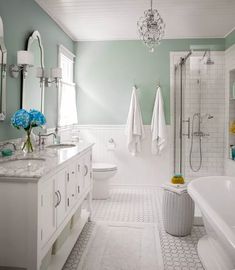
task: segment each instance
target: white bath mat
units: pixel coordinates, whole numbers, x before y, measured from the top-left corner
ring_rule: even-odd
[[[160,249],[157,245],[159,241],[157,241],[156,227],[151,224],[117,223],[97,222],[94,234],[84,253],[78,266],[78,270],[156,270],[161,269],[161,258]]]
[[[103,236],[102,241],[104,241],[106,233],[101,234],[103,226],[119,226],[120,224],[126,228],[133,228],[131,235],[135,235],[135,228],[140,226],[142,232],[148,228],[156,228],[155,237],[160,237],[160,240],[152,241],[161,245],[162,257],[164,264],[164,270],[202,270],[203,268],[197,254],[197,242],[205,233],[204,227],[194,227],[191,235],[179,238],[170,235],[166,233],[163,226],[161,210],[161,199],[162,194],[161,190],[150,188],[130,188],[119,188],[111,190],[111,196],[109,200],[93,201],[94,211],[93,222],[87,223],[72,251],[63,269],[64,270],[90,270],[94,269],[101,270],[100,268],[81,268],[81,266],[88,267],[85,263],[88,257],[91,263],[93,259],[93,253],[101,252],[100,249],[104,250],[103,246],[108,246],[103,242],[101,246],[98,240],[94,240],[101,235]],[[108,255],[95,255],[94,258],[100,258],[99,262]],[[112,268],[113,264],[110,269],[102,269],[103,270],[124,270],[127,268]],[[161,254],[156,246],[155,257]],[[120,247],[124,253],[124,242],[121,242]],[[116,251],[120,255],[119,246],[115,245]],[[130,250],[123,255],[125,257],[130,254]],[[124,232],[121,238],[127,237]],[[97,243],[97,249],[94,248],[94,243]],[[153,252],[148,253],[151,258]],[[155,270],[162,269],[155,267]],[[139,245],[138,240],[135,244]],[[143,268],[148,270],[152,268]],[[162,262],[158,259],[159,264]],[[135,246],[131,247],[135,250]],[[90,248],[93,248],[91,253]],[[118,260],[119,256],[114,261]]]

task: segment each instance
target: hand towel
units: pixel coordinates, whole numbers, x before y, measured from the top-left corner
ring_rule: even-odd
[[[152,145],[151,150],[152,148],[152,154],[156,155],[160,155],[167,143],[167,136],[165,119],[164,110],[164,105],[163,101],[160,87],[158,87],[156,94],[155,102],[154,107],[151,124],[152,140]]]
[[[136,154],[141,152],[141,142],[144,138],[145,136],[144,129],[140,107],[136,91],[136,87],[133,87],[132,95],[131,98],[130,107],[128,115],[126,127],[127,143],[129,152],[133,155],[137,155]]]
[[[188,192],[187,191],[187,184],[189,183],[181,184],[176,184],[166,183],[168,184],[164,184],[160,186],[165,190],[166,190],[176,193],[180,194]]]

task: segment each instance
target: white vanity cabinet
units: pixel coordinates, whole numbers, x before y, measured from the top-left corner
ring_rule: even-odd
[[[88,208],[82,211],[81,216],[71,228],[71,232],[64,244],[59,248],[57,253],[53,255],[48,270],[60,270],[63,266],[85,224],[91,216],[92,186],[92,145],[88,145],[75,150],[68,152],[68,158],[64,158],[65,151],[59,155],[59,159],[62,155],[63,161],[59,165],[55,167],[40,178],[0,177],[0,269],[4,268],[15,269],[40,270],[43,258],[46,256],[59,236],[70,222],[73,216],[81,206],[84,200],[88,199]]]
[[[51,179],[47,179],[40,187],[39,195],[40,201],[39,211],[40,229],[39,227],[40,233],[40,248],[49,240],[51,236],[56,230],[60,225],[65,218],[67,210],[66,199],[66,170],[62,169],[62,170],[56,173]]]
[[[66,172],[63,168],[61,171],[57,173],[54,179],[54,188],[55,186],[54,193],[54,206],[56,219],[55,217],[56,225],[56,227],[59,227],[62,222],[63,222],[65,218],[67,213],[66,196],[67,192],[66,191],[66,187],[65,174]]]
[[[47,242],[51,235],[55,232],[56,228],[56,220],[55,203],[54,194],[55,188],[55,184],[54,180],[51,181],[43,183],[40,194],[39,218],[40,222],[39,230],[40,234],[40,247],[41,247]]]
[[[81,162],[82,166],[82,184],[81,188],[84,189],[85,189],[91,184],[92,174],[92,154],[90,153],[86,153],[82,158]]]
[[[66,195],[67,193],[66,202],[66,206],[68,210],[73,208],[77,198],[76,189],[76,182],[79,180],[75,179],[80,176],[77,172],[77,162],[79,161],[76,161],[74,162],[68,166],[68,170],[66,172],[66,191],[67,189]]]

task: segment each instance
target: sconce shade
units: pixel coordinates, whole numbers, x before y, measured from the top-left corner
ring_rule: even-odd
[[[62,78],[62,69],[60,68],[51,68],[51,78],[60,78],[58,79]]]
[[[44,76],[44,69],[40,67],[37,67],[36,72],[36,77],[39,78],[43,78]]]
[[[50,76],[50,73],[48,69],[44,69],[44,78],[48,78],[49,80]]]
[[[18,51],[17,54],[17,65],[26,65],[33,66],[34,64],[34,57],[32,52],[26,51]]]

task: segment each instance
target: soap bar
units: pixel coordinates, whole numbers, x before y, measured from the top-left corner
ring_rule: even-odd
[[[13,152],[11,149],[3,149],[1,152],[3,157],[10,156],[14,153]]]

